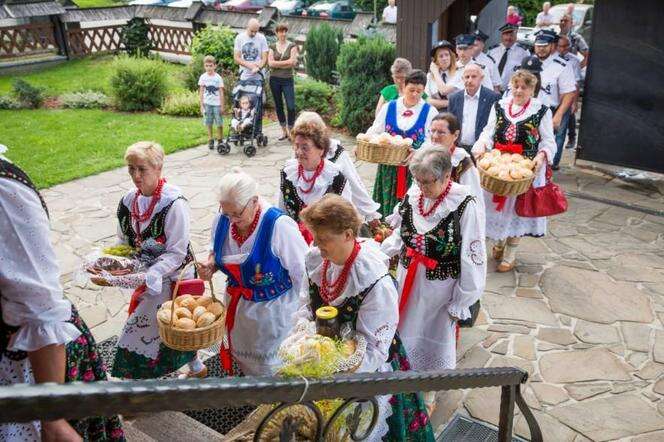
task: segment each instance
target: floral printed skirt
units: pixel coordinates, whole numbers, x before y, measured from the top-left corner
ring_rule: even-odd
[[[379,211],[384,218],[392,214],[394,207],[401,201],[396,197],[397,179],[397,166],[382,165],[381,163],[378,167],[373,190],[373,200],[380,204],[380,208]],[[408,174],[406,190],[410,187],[412,180],[409,172]]]
[[[390,403],[392,407],[392,415],[387,419],[389,427],[389,433],[382,439],[391,442],[401,442],[405,441],[412,442],[431,442],[435,441],[434,435],[423,399],[420,393],[401,393],[392,396]],[[410,371],[410,366],[405,349],[400,339],[397,333],[390,348],[390,361],[393,371]]]
[[[118,346],[111,374],[115,377],[126,379],[149,379],[158,378],[173,372],[193,360],[196,356],[196,352],[183,352],[174,350],[167,347],[162,342],[159,346],[158,358],[152,359]]]
[[[80,317],[76,309],[72,305],[72,316],[70,320],[82,333],[77,339],[66,346],[66,372],[65,379],[66,383],[77,381],[90,382],[107,380],[106,367],[97,350],[95,341],[87,326]],[[92,417],[80,420],[68,421],[81,436],[86,441],[124,441],[125,439],[120,420],[117,416],[109,417]]]

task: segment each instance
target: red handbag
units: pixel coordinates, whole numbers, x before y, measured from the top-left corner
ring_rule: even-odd
[[[556,184],[551,181],[552,175],[551,167],[547,164],[546,173],[546,185],[537,188],[532,187],[525,193],[517,196],[515,207],[516,214],[521,217],[546,217],[563,213],[568,210],[568,202],[561,188]]]

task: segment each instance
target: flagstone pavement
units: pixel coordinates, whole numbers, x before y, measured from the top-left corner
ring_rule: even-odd
[[[547,237],[523,240],[518,252],[515,272],[495,274],[495,263],[490,261],[486,291],[482,300],[483,311],[474,329],[463,329],[458,367],[518,366],[531,374],[524,394],[542,429],[546,441],[571,442],[601,440],[663,441],[664,433],[664,219],[638,211],[571,197],[569,211],[551,220]],[[124,168],[118,169],[53,187],[43,192],[51,213],[53,240],[61,266],[65,295],[75,304],[99,341],[118,334],[126,317],[129,293],[118,289],[79,285],[74,277],[83,257],[95,248],[113,243],[116,230],[115,212],[120,197],[133,186]],[[181,187],[191,206],[192,244],[199,256],[204,256],[210,233],[210,226],[217,209],[213,187],[221,175],[238,165],[258,180],[261,194],[272,201],[278,187],[280,166],[292,154],[289,145],[272,141],[252,159],[237,151],[223,157],[203,146],[168,155],[163,172],[170,182]],[[556,178],[566,189],[660,210],[664,209],[663,195],[596,173],[565,167]],[[496,424],[499,410],[499,388],[441,392],[432,420],[439,431],[455,412]],[[358,170],[368,186],[372,185],[376,165],[358,162]],[[516,415],[515,433],[527,438],[529,434],[523,417]],[[273,124],[265,129],[271,140],[277,139],[279,128]],[[352,140],[344,138],[345,145],[352,146]]]

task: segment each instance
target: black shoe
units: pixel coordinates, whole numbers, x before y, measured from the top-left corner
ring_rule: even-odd
[[[209,140],[208,145],[209,149],[212,150],[215,148],[214,141],[215,140]]]
[[[559,165],[553,165],[552,168],[552,170],[557,171],[561,168],[560,167]]]
[[[575,147],[576,141],[576,140],[571,139],[573,140],[569,140],[567,146],[566,144],[566,149],[573,149]]]

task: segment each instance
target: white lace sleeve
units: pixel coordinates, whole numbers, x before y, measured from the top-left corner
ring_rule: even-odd
[[[460,319],[466,319],[470,317],[469,307],[477,301],[483,294],[486,282],[486,253],[484,225],[478,216],[477,207],[474,202],[469,202],[460,220],[462,240],[461,249],[461,274],[454,288],[452,300],[447,310],[451,315]]]
[[[541,139],[538,148],[539,151],[544,151],[546,154],[548,163],[552,164],[557,148],[553,129],[552,116],[551,110],[547,110],[540,122],[539,128]]]
[[[306,271],[304,260],[308,247],[301,234],[297,225],[293,219],[287,216],[280,216],[276,222],[272,239],[272,251],[279,259],[281,263],[288,272],[293,284],[293,289],[296,293],[300,293]]]
[[[366,354],[357,372],[374,372],[387,361],[389,354],[389,348],[396,332],[398,321],[398,293],[393,281],[388,275],[380,279],[366,296],[360,308],[356,325],[356,331],[364,337],[367,343]]]
[[[360,214],[364,217],[366,221],[370,221],[382,218],[378,211],[380,205],[373,200],[369,194],[356,169],[348,153],[343,152],[337,161],[337,165],[339,166],[347,180],[352,193],[352,201]]]
[[[3,321],[9,325],[19,327],[18,331],[11,338],[8,349],[12,351],[34,351],[45,346],[55,344],[65,344],[77,338],[81,334],[74,325],[68,322],[71,316],[71,303],[64,298],[59,281],[60,272],[52,246],[49,239],[49,221],[35,192],[17,181],[0,178],[0,230],[2,234],[2,247],[0,247],[0,285]]]
[[[393,233],[385,239],[381,245],[381,251],[390,257],[397,255],[401,250],[403,246],[403,242],[400,234],[400,230],[402,219],[399,213],[399,204],[394,209],[393,214],[387,217],[387,222],[393,230]]]
[[[488,120],[486,125],[482,131],[478,139],[473,146],[472,151],[474,154],[483,147],[487,150],[493,149],[493,139],[495,132],[496,120],[496,116],[495,103],[491,109],[489,115]]]

